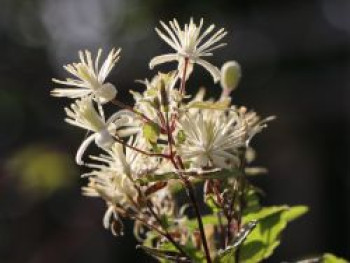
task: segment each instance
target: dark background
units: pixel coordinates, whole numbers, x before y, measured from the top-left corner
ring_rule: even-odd
[[[197,20],[203,16],[206,24],[213,23],[228,30],[227,47],[217,51],[211,60],[219,66],[227,60],[236,59],[243,67],[243,80],[232,98],[235,103],[253,108],[265,116],[274,114],[279,118],[253,142],[258,152],[257,164],[267,166],[270,173],[257,181],[267,192],[265,204],[307,204],[311,211],[302,218],[292,223],[283,236],[283,242],[269,262],[292,260],[328,251],[350,259],[350,228],[349,129],[350,15],[350,0],[289,1],[257,0],[225,1],[91,0],[0,0],[0,158],[1,163],[0,188],[0,262],[17,263],[68,262],[152,262],[140,251],[135,251],[131,224],[127,225],[126,236],[116,239],[101,226],[105,207],[101,201],[80,197],[80,186],[85,182],[79,178],[80,172],[73,162],[75,152],[84,135],[82,131],[68,126],[63,121],[63,106],[68,105],[68,100],[51,98],[48,93],[54,86],[49,79],[63,76],[62,64],[77,60],[77,50],[87,48],[96,51],[98,47],[108,48],[115,46],[123,47],[122,58],[109,79],[118,87],[120,99],[132,102],[128,89],[139,89],[134,80],[153,76],[146,65],[153,56],[169,51],[168,47],[158,38],[153,29],[160,19],[167,21],[175,16],[183,24],[192,16]],[[195,91],[198,85],[206,85],[213,96],[220,94],[220,87],[213,85],[209,75],[197,67],[189,89]]]

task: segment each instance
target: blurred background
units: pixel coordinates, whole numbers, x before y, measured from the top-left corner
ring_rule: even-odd
[[[131,224],[127,224],[126,236],[117,239],[103,229],[101,222],[105,207],[101,201],[80,197],[80,186],[86,182],[78,177],[81,172],[73,162],[75,152],[84,135],[83,131],[71,127],[64,123],[63,106],[69,104],[68,100],[51,98],[48,93],[54,86],[49,79],[53,77],[62,78],[66,75],[60,66],[77,60],[77,50],[87,48],[95,51],[99,48],[123,47],[122,59],[109,78],[119,89],[119,97],[131,102],[128,89],[141,89],[133,80],[149,77],[155,72],[148,71],[148,62],[153,57],[169,50],[153,31],[160,19],[167,21],[175,16],[183,24],[192,16],[197,20],[204,16],[206,24],[214,23],[220,27],[225,27],[230,33],[226,39],[228,46],[216,52],[211,61],[220,67],[226,60],[238,60],[243,70],[243,80],[233,95],[234,103],[255,109],[264,116],[277,115],[278,119],[253,141],[258,153],[256,164],[266,166],[271,173],[258,179],[258,183],[267,193],[265,204],[307,204],[311,209],[307,215],[291,224],[283,236],[283,242],[269,262],[288,261],[328,251],[350,259],[350,176],[349,172],[350,64],[350,0],[228,0],[224,1],[186,0],[168,1],[150,0],[0,0],[0,250],[0,263],[141,262],[153,262],[140,251],[135,251]],[[214,86],[209,75],[197,67],[191,82],[208,87],[212,96],[219,95],[220,87]],[[194,92],[198,87],[190,84],[190,90]]]

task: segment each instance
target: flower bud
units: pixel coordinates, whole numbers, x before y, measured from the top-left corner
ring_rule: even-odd
[[[99,102],[103,104],[104,104],[114,99],[117,93],[117,90],[113,84],[109,83],[104,83],[100,88],[95,91],[95,94],[98,99]]]
[[[241,69],[239,64],[235,61],[229,61],[225,63],[224,64],[221,69],[221,84],[222,88],[228,92],[228,93],[233,91],[237,86],[240,80],[241,76]]]

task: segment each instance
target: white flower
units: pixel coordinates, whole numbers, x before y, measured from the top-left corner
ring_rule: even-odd
[[[82,188],[84,195],[94,197],[102,197],[106,202],[126,208],[128,208],[133,206],[129,199],[130,198],[132,199],[138,195],[137,191],[133,185],[132,181],[124,174],[118,174],[109,169],[106,165],[99,170],[95,170],[86,175],[90,176],[89,177],[89,182],[88,186]]]
[[[81,165],[83,164],[82,157],[89,144],[93,141],[101,148],[109,148],[114,142],[112,135],[116,133],[118,128],[132,125],[132,116],[129,112],[121,111],[114,114],[105,122],[104,117],[99,115],[95,109],[93,105],[92,101],[88,96],[79,100],[78,99],[75,103],[71,104],[70,108],[66,107],[65,110],[68,118],[65,119],[69,124],[94,132],[84,140],[78,150],[76,156],[76,160],[77,164]],[[120,132],[119,135],[122,136],[127,136],[131,133]]]
[[[267,127],[267,123],[275,119],[277,117],[273,116],[270,116],[264,119],[261,119],[261,118],[257,113],[253,111],[249,111],[244,107],[240,107],[238,110],[241,120],[242,118],[241,125],[245,126],[246,134],[246,145],[248,146],[251,140],[256,134],[260,132],[265,128]]]
[[[141,176],[148,173],[154,169],[158,165],[154,157],[152,160],[146,159],[144,155],[118,143],[115,143],[110,149],[106,149],[106,154],[102,154],[98,156],[90,156],[91,159],[100,163],[90,163],[85,165],[95,170],[83,175],[89,177],[89,182],[88,186],[82,188],[84,195],[94,197],[100,197],[106,201],[108,208],[103,219],[103,224],[106,229],[111,228],[112,232],[114,230],[111,224],[119,219],[116,207],[118,207],[125,211],[132,210],[137,213],[140,207],[135,207],[139,193],[134,185],[134,181]],[[139,139],[135,139],[131,137],[127,143],[135,147],[141,148],[143,144]]]
[[[110,83],[105,83],[105,80],[112,69],[119,59],[120,49],[116,50],[113,48],[100,68],[99,61],[103,50],[100,49],[94,62],[93,61],[91,53],[88,51],[79,51],[80,62],[69,64],[64,66],[64,69],[74,76],[76,79],[68,78],[64,81],[56,79],[53,79],[54,82],[73,87],[73,88],[54,89],[51,93],[54,96],[59,97],[80,98],[88,95],[92,95],[94,100],[102,104],[110,101],[117,95],[117,91],[114,85]]]
[[[154,170],[158,163],[156,158],[146,158],[146,156],[141,153],[134,150],[119,143],[115,143],[111,148],[105,150],[107,154],[102,154],[99,156],[90,156],[91,159],[99,162],[103,164],[87,164],[86,166],[112,172],[118,174],[126,175],[129,178],[136,179]],[[127,143],[133,147],[144,150],[146,143],[142,141],[141,137],[134,138],[130,137]]]
[[[172,61],[178,61],[179,65],[180,77],[182,77],[181,73],[184,71],[185,64],[185,60],[188,59],[187,75],[189,75],[192,70],[194,62],[205,68],[212,76],[216,83],[220,78],[220,70],[216,67],[202,58],[205,57],[212,56],[212,51],[226,45],[225,43],[217,43],[228,33],[222,28],[220,29],[209,37],[209,34],[213,32],[215,26],[211,25],[203,32],[201,32],[203,25],[203,19],[201,19],[198,27],[191,19],[189,24],[185,24],[184,28],[181,29],[176,19],[172,19],[174,20],[169,22],[170,27],[163,22],[160,22],[165,31],[162,31],[157,28],[156,29],[157,34],[177,52],[173,53],[157,56],[150,61],[150,67],[151,69],[156,65]]]
[[[138,193],[130,179],[124,174],[118,174],[112,171],[106,166],[98,170],[92,171],[89,175],[89,181],[88,185],[82,188],[83,195],[91,197],[101,197],[106,203],[108,207],[103,218],[103,226],[107,229],[111,229],[113,234],[117,234],[113,226],[113,222],[117,222],[121,220],[120,219],[116,208],[119,207],[124,211],[131,210],[137,210],[132,200],[136,200]]]
[[[179,104],[182,100],[184,96],[175,88],[175,84],[177,80],[176,76],[173,71],[167,74],[159,73],[153,77],[150,82],[147,78],[146,80],[137,82],[145,85],[146,89],[142,94],[134,91],[130,91],[134,98],[135,102],[134,109],[142,113],[154,122],[161,126],[162,124],[159,119],[159,111],[164,111],[166,106],[168,112],[176,112]],[[165,103],[167,105],[162,105]]]
[[[190,160],[193,168],[207,167],[228,168],[239,163],[239,159],[237,155],[238,148],[245,145],[245,129],[239,123],[240,121],[237,114],[233,110],[229,110],[228,112],[216,110],[205,110],[197,112],[195,115],[186,114],[179,120],[180,128],[184,131],[185,139],[184,143],[179,146],[180,155],[184,158],[185,162]]]

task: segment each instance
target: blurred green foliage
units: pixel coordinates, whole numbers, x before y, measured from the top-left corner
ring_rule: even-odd
[[[40,195],[40,197],[46,197],[60,189],[68,187],[78,178],[78,172],[76,167],[72,160],[71,156],[65,153],[47,145],[37,145],[33,144],[24,148],[15,153],[12,158],[9,159],[7,166],[11,174],[17,178],[19,187],[25,191]]]

